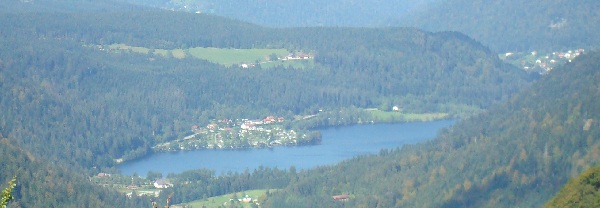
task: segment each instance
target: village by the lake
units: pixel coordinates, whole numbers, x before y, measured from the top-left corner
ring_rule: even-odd
[[[570,62],[585,52],[585,49],[580,48],[578,49],[562,51],[557,51],[549,52],[545,53],[536,51],[526,52],[509,52],[499,55],[500,58],[505,61],[525,70],[525,71],[538,73],[542,75],[545,75],[555,68],[565,63]]]
[[[257,119],[253,120],[247,119],[220,119],[205,126],[193,125],[191,129],[192,134],[183,138],[168,142],[159,144],[152,148],[157,152],[175,151],[201,149],[227,149],[250,148],[260,148],[287,145],[294,145],[318,143],[321,138],[320,134],[316,131],[288,129],[285,125],[286,120],[282,117],[268,116],[263,119]]]
[[[279,116],[270,115],[260,119],[230,119],[226,118],[214,120],[204,126],[192,125],[190,134],[184,137],[158,144],[153,147],[153,152],[164,152],[183,151],[201,149],[231,149],[254,148],[269,148],[277,146],[291,146],[317,144],[321,142],[321,133],[315,128],[327,126],[339,126],[355,124],[428,121],[447,119],[447,113],[426,113],[418,114],[402,112],[397,105],[392,108],[384,111],[377,109],[349,109],[333,111],[322,111],[316,114],[308,115],[298,115],[289,119]]]

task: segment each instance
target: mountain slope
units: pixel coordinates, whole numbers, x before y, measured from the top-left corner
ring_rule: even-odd
[[[0,6],[0,12],[5,13],[40,13],[61,12],[65,13],[88,12],[99,12],[122,11],[129,11],[152,10],[150,7],[144,7],[112,0],[93,0],[95,1],[87,0],[10,0],[3,2]]]
[[[598,163],[600,156],[600,64],[600,52],[582,56],[575,61],[557,69],[536,83],[532,88],[521,93],[506,103],[495,107],[480,115],[457,123],[452,128],[441,131],[439,137],[430,142],[404,147],[400,150],[383,151],[377,156],[360,157],[332,167],[324,167],[300,173],[285,190],[273,194],[266,206],[279,207],[291,206],[304,207],[316,204],[333,207],[342,205],[330,198],[334,195],[348,194],[352,197],[342,206],[361,207],[532,207],[540,206],[550,199],[569,178]]]
[[[8,207],[151,207],[148,199],[137,198],[129,199],[123,194],[118,193],[113,190],[110,191],[90,182],[87,177],[83,177],[78,174],[69,171],[69,168],[62,165],[60,163],[50,162],[41,157],[37,157],[32,154],[16,146],[8,139],[0,137],[0,181],[3,184],[14,176],[17,176],[17,185],[11,194],[16,198],[10,202]]]
[[[556,0],[548,1],[526,1],[512,0],[492,1],[478,0],[474,1],[462,0],[448,0],[425,5],[425,6],[413,11],[404,18],[399,18],[397,25],[413,26],[430,31],[459,31],[464,33],[500,52],[538,50],[559,50],[579,48],[598,48],[600,41],[597,35],[600,30],[600,2],[591,0],[571,1]]]
[[[126,2],[166,9],[211,14],[222,16],[265,26],[274,27],[307,27],[323,26],[330,27],[334,26],[369,27],[386,26],[388,21],[394,19],[408,12],[421,5],[436,0],[421,0],[417,1],[397,0],[381,1],[383,0],[369,1],[337,0],[323,1],[304,1],[282,0],[276,1],[254,0],[206,0],[192,1],[170,0],[121,0]]]
[[[596,166],[587,170],[579,176],[570,180],[561,190],[557,195],[552,198],[545,207],[599,207],[600,205],[599,197],[600,193],[600,166]]]
[[[541,50],[548,51],[581,48],[599,48],[597,34],[600,29],[600,14],[596,11],[600,10],[600,3],[591,0],[569,1],[560,0],[544,1],[539,0],[533,1],[504,0],[500,1],[432,0],[408,1],[399,0],[389,1],[352,1],[348,0],[322,1],[281,1],[271,2],[260,0],[234,1],[216,1],[212,0],[192,1],[170,0],[163,1],[123,0],[122,1],[160,8],[213,14],[266,26],[285,27],[326,26],[378,27],[387,26],[409,26],[431,31],[458,31],[468,35],[499,52]]]

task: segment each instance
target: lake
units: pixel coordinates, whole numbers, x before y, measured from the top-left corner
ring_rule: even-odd
[[[242,172],[246,169],[252,170],[260,166],[284,169],[294,166],[298,169],[306,169],[324,165],[331,165],[356,156],[370,154],[377,154],[383,149],[393,149],[406,144],[413,144],[434,138],[439,129],[450,126],[456,121],[452,120],[442,120],[442,121],[402,123],[346,126],[321,129],[322,141],[320,145],[298,146],[289,147],[285,146],[261,149],[211,149],[177,152],[158,153],[139,159],[126,162],[117,166],[123,174],[130,175],[136,173],[144,178],[149,171],[160,172],[165,176],[169,173],[178,173],[188,170],[205,168],[213,170],[218,174],[224,174],[228,172]]]

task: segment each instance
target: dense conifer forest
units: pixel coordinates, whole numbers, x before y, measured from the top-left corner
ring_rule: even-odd
[[[16,186],[12,191],[12,196],[15,198],[10,202],[8,207],[150,207],[149,200],[144,198],[135,198],[129,199],[124,195],[109,189],[98,186],[90,183],[87,175],[83,175],[80,170],[74,169],[64,162],[59,161],[53,162],[42,156],[35,154],[17,146],[10,139],[0,137],[0,155],[2,155],[0,166],[0,176],[2,185],[0,187],[4,188],[6,183],[15,176],[16,180]]]

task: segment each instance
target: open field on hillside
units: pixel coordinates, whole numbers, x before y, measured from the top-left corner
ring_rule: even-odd
[[[375,120],[382,122],[396,122],[396,121],[415,122],[430,121],[442,119],[449,117],[447,113],[423,113],[419,114],[415,113],[406,113],[395,111],[370,110],[366,112],[368,112],[372,115]]]
[[[142,47],[132,46],[124,44],[113,44],[104,47],[110,51],[126,51],[131,52],[179,59],[183,59],[187,57],[191,57],[204,60],[229,67],[234,66],[239,66],[245,68],[252,68],[257,66],[257,64],[264,69],[272,68],[278,66],[301,68],[310,67],[314,65],[314,59],[285,59],[291,53],[285,49],[261,49],[257,48],[251,49],[214,48],[197,47],[186,49],[174,49],[170,50],[164,49],[154,49]],[[280,60],[271,61],[273,55],[277,56]],[[103,48],[102,46],[98,46],[99,48]]]
[[[185,204],[191,207],[205,207],[209,208],[218,207],[222,206],[229,207],[230,203],[235,203],[236,203],[237,207],[246,207],[250,208],[253,202],[247,203],[239,201],[233,202],[231,200],[234,196],[233,192],[232,194],[229,194],[213,197],[203,200],[193,201]],[[247,196],[253,201],[259,198],[264,197],[268,189],[259,189],[257,190],[251,190],[240,192],[235,193],[236,198],[241,200]],[[275,189],[270,189],[269,192],[277,191]]]
[[[259,63],[268,61],[271,54],[275,54],[279,57],[283,57],[287,56],[289,52],[285,49],[236,49],[214,48],[206,48],[199,47],[187,49],[190,55],[196,58],[207,60],[211,62],[222,64],[226,66],[230,66],[240,64],[248,64]]]

